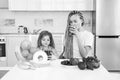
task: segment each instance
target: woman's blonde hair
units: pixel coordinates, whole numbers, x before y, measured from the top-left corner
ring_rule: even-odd
[[[63,54],[64,52],[63,56],[66,58],[72,58],[73,56],[73,37],[74,36],[70,35],[69,29],[68,31],[70,24],[70,17],[74,15],[78,15],[81,20],[82,20],[81,26],[85,25],[84,24],[84,19],[83,14],[79,11],[71,11],[68,16],[67,25],[65,33],[65,37],[64,41],[65,39],[64,43],[64,47]]]

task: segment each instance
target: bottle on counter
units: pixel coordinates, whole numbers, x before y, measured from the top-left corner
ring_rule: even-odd
[[[20,25],[19,27],[18,25],[18,33],[24,33],[24,26]]]

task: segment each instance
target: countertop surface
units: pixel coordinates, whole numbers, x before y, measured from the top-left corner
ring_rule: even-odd
[[[39,34],[29,33],[25,34],[23,33],[0,33],[0,35],[37,35]]]
[[[112,76],[110,74],[102,65],[97,69],[91,70],[81,70],[76,66],[70,66],[62,65],[60,64],[61,60],[57,59],[59,60],[55,60],[50,63],[50,65],[44,67],[40,67],[33,70],[27,69],[28,70],[21,69],[17,66],[19,65],[15,65],[1,80],[118,80],[116,79]]]
[[[35,35],[39,35],[39,33],[36,34],[32,33],[26,33],[28,34],[20,33],[0,33],[1,36],[6,36],[15,35],[24,36]],[[63,35],[65,33],[53,33],[51,34],[59,35]]]
[[[30,33],[26,34],[22,33],[18,34],[20,33],[0,33],[0,37],[10,37],[8,36],[12,37],[10,36],[17,37],[27,37],[34,36],[38,36],[40,34],[34,34]]]

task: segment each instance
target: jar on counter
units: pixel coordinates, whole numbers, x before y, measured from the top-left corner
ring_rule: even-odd
[[[20,25],[19,27],[18,25],[18,33],[24,33],[24,26]]]
[[[24,33],[27,34],[28,32],[28,31],[27,27],[24,27]]]

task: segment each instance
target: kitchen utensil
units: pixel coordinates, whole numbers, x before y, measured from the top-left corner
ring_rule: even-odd
[[[27,34],[28,32],[28,31],[27,27],[24,27],[24,33]]]

